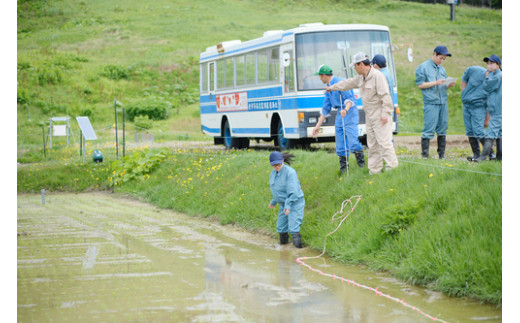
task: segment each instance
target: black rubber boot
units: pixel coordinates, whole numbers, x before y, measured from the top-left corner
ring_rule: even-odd
[[[468,137],[471,148],[473,153],[473,157],[469,156],[467,158],[468,161],[472,161],[480,157],[480,145],[478,139],[475,137]]]
[[[292,235],[293,243],[296,248],[302,248],[302,245],[301,236],[299,232],[297,233],[290,234]]]
[[[497,145],[496,152],[496,161],[502,162],[502,138],[497,138],[496,141],[496,147]]]
[[[484,147],[482,153],[480,157],[474,160],[476,162],[481,162],[486,160],[489,156],[491,152],[493,143],[493,139],[485,138],[484,141]]]
[[[421,138],[421,152],[422,158],[427,159],[428,159],[429,155],[429,144],[430,140],[426,138]]]
[[[341,173],[343,173],[348,170],[347,169],[349,166],[347,161],[347,157],[345,156],[339,156],[340,169]]]
[[[289,236],[287,232],[283,233],[279,233],[280,244],[283,245],[288,243],[289,242],[288,239],[289,241]]]
[[[438,147],[437,151],[439,156],[439,159],[445,159],[446,140],[446,136],[444,135],[438,135],[437,137]]]
[[[495,152],[494,154],[493,146],[491,146],[491,149],[488,157],[490,158],[488,159],[493,159],[493,161],[496,157]],[[483,147],[485,144],[485,138],[481,138],[483,139],[480,139],[480,141]]]
[[[359,150],[354,152],[358,166],[361,168],[365,166],[365,159],[363,150]]]

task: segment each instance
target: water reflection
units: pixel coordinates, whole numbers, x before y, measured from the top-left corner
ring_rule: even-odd
[[[431,322],[419,314],[371,292],[319,275],[296,263],[296,257],[317,255],[314,251],[278,245],[275,240],[231,227],[224,227],[151,207],[139,202],[113,198],[107,195],[78,194],[50,196],[44,208],[37,205],[39,196],[18,196],[18,233],[18,254],[18,317],[20,321],[72,321],[76,322],[109,321],[222,322],[366,322]],[[383,273],[375,273],[356,266],[345,266],[323,258],[306,261],[315,268],[357,281],[407,301],[435,316],[451,322],[501,321],[500,309],[467,300],[448,298],[438,293],[405,284]]]

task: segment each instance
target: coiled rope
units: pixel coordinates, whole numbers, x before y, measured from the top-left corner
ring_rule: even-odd
[[[395,302],[399,303],[408,308],[413,310],[422,315],[434,321],[448,323],[448,322],[433,316],[410,304],[409,304],[402,299],[397,298],[378,290],[377,288],[374,288],[334,274],[326,273],[307,264],[303,260],[320,258],[325,254],[327,238],[336,232],[345,221],[349,215],[353,213],[362,196],[360,195],[355,195],[342,202],[341,209],[334,214],[331,219],[331,222],[340,219],[341,220],[335,229],[327,234],[324,240],[324,245],[322,253],[318,256],[306,257],[300,257],[296,259],[296,262],[319,274],[333,279],[334,280],[341,280],[341,282],[345,282],[350,285],[372,291],[378,296],[382,296]],[[353,199],[356,199],[355,203],[352,202]]]

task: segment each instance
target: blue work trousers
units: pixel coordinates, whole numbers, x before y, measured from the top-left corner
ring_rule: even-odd
[[[428,139],[432,140],[437,132],[437,135],[445,136],[447,132],[448,124],[448,109],[447,102],[443,104],[424,104],[424,129],[422,133],[422,138]]]
[[[463,103],[463,115],[464,123],[466,131],[466,136],[470,137],[474,137],[479,140],[484,138],[485,132],[484,124],[486,115],[486,108],[481,104]]]
[[[335,123],[335,132],[336,152],[338,156],[349,156],[351,151],[352,152],[364,149],[358,139],[358,133],[359,113],[357,107],[351,107],[346,116],[342,120],[339,109],[338,111]],[[347,150],[345,153],[345,148]]]
[[[284,233],[288,232],[292,234],[295,233],[300,232],[300,226],[301,226],[304,214],[305,201],[303,197],[296,201],[292,206],[288,215],[285,216],[284,207],[280,205],[277,223],[277,233]]]
[[[491,114],[490,112],[490,116],[489,125],[485,133],[485,138],[492,139],[502,138],[502,115],[501,113]]]

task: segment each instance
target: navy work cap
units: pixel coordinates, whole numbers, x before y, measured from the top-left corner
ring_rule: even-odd
[[[482,60],[487,63],[489,61],[497,63],[500,67],[501,65],[501,61],[499,57],[498,56],[493,54],[489,57],[486,57]]]
[[[386,64],[386,58],[382,55],[378,54],[374,56],[371,62],[371,64],[377,64],[379,66]]]
[[[283,157],[281,153],[277,151],[273,151],[270,155],[269,157],[271,166],[278,164],[282,164],[283,162]]]
[[[451,53],[449,53],[446,46],[440,45],[434,49],[434,52],[441,55],[452,56]]]

